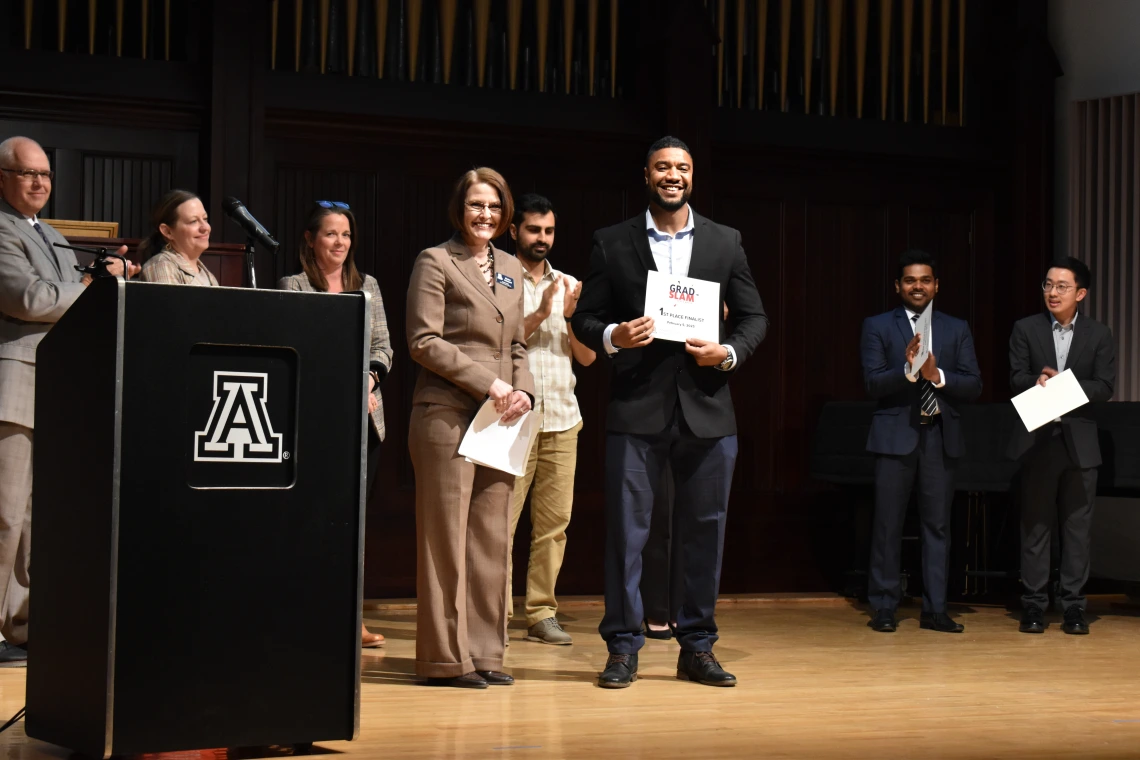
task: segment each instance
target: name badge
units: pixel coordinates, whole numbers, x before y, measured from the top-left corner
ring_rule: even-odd
[[[503,285],[509,289],[514,289],[514,281],[512,278],[501,273],[496,273],[496,282]]]

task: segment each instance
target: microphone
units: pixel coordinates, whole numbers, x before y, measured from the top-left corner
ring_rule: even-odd
[[[233,197],[226,197],[223,201],[222,205],[224,212],[244,230],[252,238],[265,247],[274,251],[278,248],[279,244],[261,224],[253,217],[245,206],[240,201]]]

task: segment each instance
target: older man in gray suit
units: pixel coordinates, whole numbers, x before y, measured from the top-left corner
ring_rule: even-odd
[[[0,513],[0,664],[19,665],[27,660],[27,610],[28,606],[36,345],[83,291],[91,278],[76,271],[76,258],[70,250],[53,247],[54,243],[66,243],[65,237],[37,217],[51,195],[53,174],[47,155],[38,143],[26,137],[12,137],[0,143],[0,389]],[[114,260],[107,270],[114,275],[123,275],[121,262]]]

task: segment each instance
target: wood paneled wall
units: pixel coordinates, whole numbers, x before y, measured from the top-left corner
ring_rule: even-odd
[[[983,13],[980,66],[1012,73],[985,81],[986,125],[944,131],[896,121],[824,119],[716,108],[714,27],[701,0],[636,4],[642,27],[658,29],[661,38],[634,51],[639,61],[676,52],[663,66],[639,69],[636,99],[562,98],[461,87],[446,89],[361,77],[307,77],[267,70],[271,41],[256,36],[244,44],[243,30],[268,27],[272,4],[212,2],[201,23],[213,37],[209,65],[139,61],[0,50],[0,134],[29,134],[51,148],[57,173],[52,214],[66,219],[119,213],[123,236],[138,235],[152,196],[170,185],[201,191],[214,217],[214,241],[239,243],[242,233],[219,213],[221,197],[236,194],[283,243],[277,256],[258,251],[259,279],[264,285],[295,269],[302,218],[315,199],[348,201],[360,221],[358,265],[379,280],[394,338],[396,367],[384,385],[389,433],[369,507],[365,593],[372,597],[414,594],[414,477],[406,447],[409,406],[416,371],[403,340],[407,281],[416,252],[447,237],[446,200],[456,176],[473,165],[489,164],[504,172],[516,193],[534,190],[549,196],[560,213],[553,260],[572,274],[585,275],[593,230],[625,219],[644,209],[643,158],[648,142],[673,129],[694,146],[697,209],[739,229],[773,325],[768,339],[732,382],[740,426],[740,453],[730,510],[723,588],[727,592],[836,589],[850,539],[838,525],[842,504],[807,478],[807,455],[821,405],[830,400],[863,398],[858,357],[858,328],[865,317],[894,306],[893,263],[906,246],[927,247],[942,257],[940,308],[971,321],[989,400],[1007,396],[1005,347],[1011,322],[1039,305],[1039,291],[1029,283],[1051,246],[1043,234],[1051,174],[1048,133],[1039,115],[1053,112],[1042,9],[1034,0],[969,7]],[[574,518],[559,591],[564,594],[601,592],[603,529],[601,479],[608,377],[604,360],[579,372],[578,396],[587,422],[581,438]],[[520,580],[525,568],[525,541],[518,541],[515,566]],[[39,68],[36,83],[19,74],[29,62]]]

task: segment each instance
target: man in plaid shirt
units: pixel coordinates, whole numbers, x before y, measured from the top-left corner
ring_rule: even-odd
[[[594,351],[579,343],[568,323],[576,308],[582,284],[553,268],[547,258],[554,241],[556,217],[549,199],[529,193],[518,200],[510,231],[523,270],[524,312],[529,365],[535,381],[535,411],[542,415],[541,430],[532,442],[526,472],[515,483],[511,528],[511,545],[531,484],[535,485],[531,503],[532,530],[526,588],[527,640],[556,645],[569,645],[573,641],[556,620],[555,583],[562,564],[573,500],[578,436],[583,422],[574,392],[573,360],[587,366],[597,358]]]

